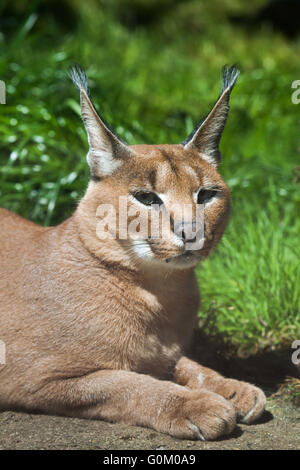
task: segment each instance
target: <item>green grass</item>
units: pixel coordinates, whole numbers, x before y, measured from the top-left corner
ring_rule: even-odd
[[[87,184],[88,170],[85,160],[87,140],[79,115],[78,94],[67,78],[67,67],[77,61],[87,68],[93,99],[104,117],[128,143],[179,143],[213,104],[219,92],[221,66],[226,63],[239,63],[242,72],[232,96],[232,109],[221,144],[224,156],[220,171],[231,189],[233,206],[231,221],[224,237],[215,253],[199,267],[197,271],[202,294],[201,322],[213,314],[215,328],[242,350],[254,350],[288,345],[300,335],[299,231],[300,227],[299,154],[299,107],[291,102],[291,83],[299,77],[298,61],[300,41],[289,42],[265,25],[252,33],[227,21],[230,13],[243,11],[242,2],[237,0],[203,2],[167,0],[173,6],[166,12],[156,15],[160,3],[135,0],[129,4],[124,1],[87,1],[83,6],[75,0],[67,2],[76,18],[72,27],[61,23],[47,11],[43,12],[39,1],[33,2],[30,10],[23,9],[18,17],[6,7],[14,20],[6,23],[15,27],[3,27],[0,37],[0,77],[7,84],[7,105],[0,105],[1,165],[0,188],[0,205],[44,225],[58,223],[72,213]],[[137,4],[141,10],[146,7],[151,24],[134,27],[130,24]],[[256,9],[265,0],[256,0],[249,8]]]

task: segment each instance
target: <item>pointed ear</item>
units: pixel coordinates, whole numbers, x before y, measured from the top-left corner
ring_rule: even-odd
[[[222,75],[223,77],[222,89],[218,100],[209,114],[199,125],[182,143],[186,149],[195,148],[201,153],[201,157],[213,165],[217,166],[221,159],[221,154],[219,148],[219,144],[226,122],[228,115],[230,94],[240,72],[237,68],[224,66]]]
[[[87,160],[90,167],[91,175],[92,179],[98,179],[104,176],[108,176],[126,160],[132,156],[133,152],[127,144],[121,140],[99,115],[96,110],[89,96],[86,74],[80,66],[77,65],[69,69],[69,73],[70,77],[80,92],[80,98],[82,118],[87,132],[89,144],[89,151],[87,155]]]

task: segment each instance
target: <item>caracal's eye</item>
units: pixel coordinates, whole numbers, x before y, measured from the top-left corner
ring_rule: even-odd
[[[138,192],[134,192],[133,195],[139,202],[147,206],[151,206],[153,204],[161,205],[164,203],[163,202],[155,193],[146,191],[136,191]]]
[[[198,193],[197,199],[197,203],[199,204],[203,204],[207,202],[213,198],[217,193],[219,191],[215,190],[209,190],[201,189]]]

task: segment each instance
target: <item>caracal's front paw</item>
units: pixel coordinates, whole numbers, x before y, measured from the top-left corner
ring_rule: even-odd
[[[266,397],[263,391],[259,388],[249,383],[232,379],[226,379],[224,378],[215,391],[227,399],[236,409],[238,421],[249,424],[257,420],[264,412],[266,401]]]
[[[171,400],[166,412],[160,416],[161,422],[159,427],[161,431],[166,432],[175,437],[189,439],[212,440],[231,433],[234,429],[236,425],[236,412],[234,406],[221,396],[206,390],[201,391],[189,391],[180,399],[175,401]]]

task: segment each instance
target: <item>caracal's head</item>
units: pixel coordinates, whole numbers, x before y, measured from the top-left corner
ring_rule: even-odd
[[[230,94],[240,71],[233,67],[223,69],[223,82],[220,96],[209,114],[182,143],[173,145],[139,145],[129,146],[119,138],[97,113],[89,96],[86,77],[82,69],[77,66],[70,73],[72,79],[80,91],[82,116],[88,136],[89,148],[87,159],[91,172],[91,180],[86,194],[79,206],[77,213],[81,223],[81,235],[89,249],[98,256],[119,262],[126,261],[137,266],[186,269],[195,267],[197,263],[205,258],[220,240],[228,220],[230,204],[229,190],[218,172],[218,165],[221,158],[219,143],[228,115]]]

